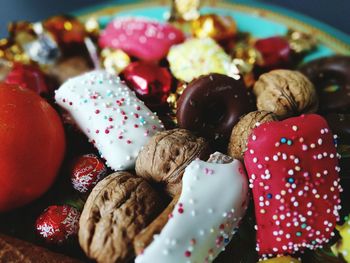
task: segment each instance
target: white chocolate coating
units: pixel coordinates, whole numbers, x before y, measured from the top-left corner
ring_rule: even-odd
[[[122,81],[116,76],[100,70],[95,70],[74,78],[70,79],[63,84],[56,92],[55,98],[57,103],[70,114],[76,124],[87,136],[100,152],[102,158],[106,158],[106,164],[114,170],[122,170],[129,169],[134,167],[136,158],[141,147],[146,144],[150,137],[158,131],[163,129],[163,125],[156,115],[150,111]]]
[[[194,263],[211,262],[223,249],[231,239],[241,219],[244,215],[248,204],[248,185],[247,178],[242,164],[238,160],[234,160],[230,163],[224,164],[207,163],[199,160],[194,160],[186,169],[183,178],[183,183],[181,196],[172,213],[169,220],[161,232],[145,250],[143,254],[139,255],[136,259],[135,263],[174,263],[189,262]]]

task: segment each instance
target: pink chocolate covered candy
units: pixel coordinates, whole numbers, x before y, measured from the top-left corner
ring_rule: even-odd
[[[248,141],[248,148],[245,154],[244,159],[253,193],[257,225],[257,249],[260,255],[293,253],[307,249],[314,249],[321,247],[328,242],[333,235],[333,231],[339,215],[340,204],[339,191],[340,193],[338,158],[332,134],[325,120],[319,115],[311,114],[292,118],[279,122],[273,122],[265,123],[254,129]]]
[[[108,24],[105,30],[101,34],[99,41],[99,45],[103,48],[108,47],[110,48],[121,49],[130,55],[146,61],[150,61],[159,60],[165,57],[172,45],[180,43],[184,41],[184,34],[178,29],[169,24],[163,23],[153,20],[149,20],[145,18],[131,17],[125,17],[123,18],[117,18]]]

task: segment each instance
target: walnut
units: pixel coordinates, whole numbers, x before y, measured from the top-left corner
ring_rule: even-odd
[[[89,196],[84,207],[79,224],[79,241],[82,248],[88,257],[97,261],[106,263],[111,262],[127,262],[134,256],[133,245],[133,240],[136,235],[151,222],[162,211],[164,207],[161,199],[157,193],[144,179],[131,174],[127,172],[117,172],[110,175],[98,183]]]
[[[277,116],[275,114],[265,111],[255,111],[249,113],[241,118],[239,122],[235,125],[232,131],[228,147],[228,155],[236,159],[243,161],[243,157],[246,150],[248,138],[254,128],[260,125],[260,124],[277,120]]]
[[[258,110],[263,110],[275,113],[279,117],[283,118],[304,113],[316,112],[318,107],[318,98],[313,84],[302,74],[300,72],[288,70],[274,70],[260,76],[260,77],[254,86],[253,91],[257,97],[257,106]]]
[[[177,203],[180,196],[180,192],[175,195],[173,199],[158,217],[138,234],[134,239],[134,244],[133,242],[135,253],[138,255],[142,254],[145,248],[153,242],[154,236],[159,234],[167,223],[169,219],[169,216],[173,211]]]
[[[197,158],[206,159],[209,154],[209,147],[203,138],[197,138],[188,131],[183,129],[175,129],[159,132],[153,136],[140,152],[136,161],[136,173],[140,176],[148,180],[160,183],[165,186],[165,190],[169,195],[173,196],[181,190],[182,177],[184,170],[191,161]]]

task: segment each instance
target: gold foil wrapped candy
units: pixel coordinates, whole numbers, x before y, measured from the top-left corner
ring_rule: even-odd
[[[131,61],[129,56],[123,51],[119,49],[114,49],[106,48],[101,51],[101,61],[102,67],[106,69],[109,73],[114,74],[118,74],[122,71],[129,65]]]
[[[237,31],[236,24],[232,17],[228,16],[220,16],[213,14],[208,14],[200,16],[198,19],[192,21],[191,28],[193,36],[201,38],[206,37],[210,37],[218,41],[224,40],[232,38],[236,35]]]
[[[187,84],[186,83],[182,83],[180,82],[177,87],[175,92],[170,94],[167,99],[167,102],[172,110],[173,110],[173,113],[176,113],[177,105],[177,100],[179,97],[183,92],[187,86]],[[173,120],[176,121],[176,116],[174,116]]]
[[[196,19],[200,16],[199,15],[200,0],[172,0],[171,11],[171,12],[169,20],[171,21],[182,20],[187,21]]]
[[[339,256],[340,255],[347,261],[345,262],[350,262],[350,220],[348,215],[345,219],[346,220],[344,224],[340,226],[338,224],[336,228],[339,232],[341,239],[335,244],[331,247],[332,250],[334,254]]]
[[[54,16],[50,18],[43,22],[43,25],[46,30],[51,33],[60,47],[65,48],[70,48],[74,44],[78,44],[82,45],[84,43],[84,39],[86,35],[85,29],[83,24],[75,18],[70,16],[64,15]]]
[[[11,23],[9,27],[10,40],[14,42],[20,48],[18,54],[20,54],[20,50],[24,51],[24,52],[31,60],[36,62],[40,64],[54,64],[61,55],[60,50],[56,42],[51,34],[46,31],[41,23],[31,23],[22,21],[22,22]]]
[[[254,47],[254,43],[252,39],[248,39],[248,36],[247,39],[245,39],[236,43],[231,53],[232,53],[232,57],[235,59],[239,59],[243,61],[247,64],[252,65],[262,63],[262,58],[260,53]]]
[[[235,64],[239,70],[239,72],[243,75],[245,83],[247,87],[252,87],[255,82],[255,77],[253,71],[255,63],[261,63],[262,58],[259,52],[254,48],[253,44],[254,42],[250,35],[245,35],[243,40],[241,40],[235,44],[234,48],[232,49],[231,54],[233,58],[233,64]]]
[[[0,42],[0,59],[2,59],[8,61],[19,62],[25,64],[29,64],[31,60],[30,59],[28,55],[22,50],[20,46],[7,39],[1,39]]]
[[[84,26],[85,24],[85,29],[88,34],[93,36],[98,37],[98,36],[100,32],[100,26],[96,17],[91,17],[86,20]]]
[[[290,30],[289,30],[287,34],[287,39],[289,43],[292,50],[297,53],[304,53],[308,52],[312,50],[316,47],[317,43],[316,39],[313,35],[298,31]]]

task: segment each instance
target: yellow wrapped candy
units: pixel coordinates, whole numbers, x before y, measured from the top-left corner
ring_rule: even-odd
[[[172,47],[169,52],[167,58],[169,62],[171,71],[176,78],[185,82],[189,82],[201,75],[205,75],[211,73],[218,73],[225,74],[234,78],[240,78],[238,68],[233,64],[229,55],[211,38],[204,38],[200,39],[192,38],[194,39],[189,39],[183,43]]]
[[[129,56],[123,51],[119,49],[112,49],[106,48],[101,51],[101,61],[102,67],[106,69],[109,73],[114,74],[118,74],[122,71],[129,65],[131,61]]]
[[[342,256],[346,261],[346,262],[350,262],[350,220],[348,215],[347,220],[343,225],[339,226],[336,227],[340,234],[341,238],[336,244],[332,246],[332,250],[335,255],[339,256],[340,253]]]
[[[171,8],[171,12],[169,20],[172,21],[178,20],[182,20],[187,21],[195,19],[199,17],[199,14],[200,0],[172,0]]]
[[[29,64],[31,61],[29,57],[17,44],[12,42],[7,39],[1,39],[0,42],[0,59],[3,59],[8,61],[19,62],[25,64]]]
[[[215,14],[207,14],[201,16],[197,19],[192,21],[192,26],[191,28],[193,36],[201,38],[206,37],[210,37],[218,41],[233,38],[237,32],[236,24],[232,17],[226,16],[219,16]]]
[[[282,257],[277,257],[261,261],[258,262],[260,263],[298,263],[302,262],[297,259],[289,256],[280,256]]]

